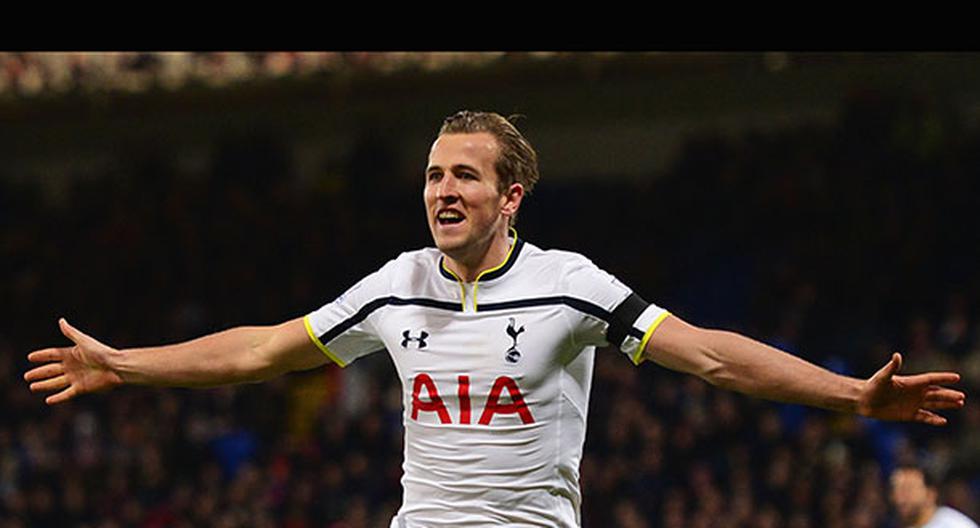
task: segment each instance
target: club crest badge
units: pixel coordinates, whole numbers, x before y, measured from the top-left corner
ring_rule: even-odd
[[[509,324],[506,331],[513,341],[511,347],[506,351],[505,360],[510,363],[516,363],[521,359],[521,354],[517,347],[518,336],[525,331],[525,327],[516,328],[516,323],[514,318],[509,318]]]

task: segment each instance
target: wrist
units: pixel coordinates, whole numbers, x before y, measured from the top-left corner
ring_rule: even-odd
[[[854,395],[849,398],[849,412],[866,417],[871,417],[871,408],[869,399],[867,396],[869,389],[869,384],[868,380],[849,378],[850,384],[850,392]]]
[[[126,350],[113,348],[109,347],[107,354],[105,354],[105,361],[104,368],[110,375],[111,382],[116,386],[134,382],[132,375],[127,373],[126,364],[126,360],[129,356]]]

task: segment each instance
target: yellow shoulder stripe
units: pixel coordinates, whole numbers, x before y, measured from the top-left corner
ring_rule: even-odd
[[[303,317],[303,322],[308,335],[312,341],[317,347],[320,350],[330,359],[341,367],[346,367],[346,364],[334,355],[315,335],[309,321],[309,314]]]

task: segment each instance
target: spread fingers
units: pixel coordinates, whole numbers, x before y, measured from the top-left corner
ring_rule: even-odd
[[[30,382],[38,381],[64,374],[64,366],[62,362],[57,362],[41,366],[33,369],[24,374],[24,380]]]
[[[61,389],[68,387],[69,381],[65,375],[59,375],[59,376],[41,381],[35,382],[30,384],[30,389],[32,392],[43,391],[49,391]]]

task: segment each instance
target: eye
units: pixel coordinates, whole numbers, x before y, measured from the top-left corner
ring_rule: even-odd
[[[432,171],[428,173],[427,173],[426,177],[427,181],[437,181],[442,178],[442,173],[437,171]]]
[[[459,177],[462,179],[471,180],[478,180],[478,177],[474,174],[470,172],[462,172]]]

